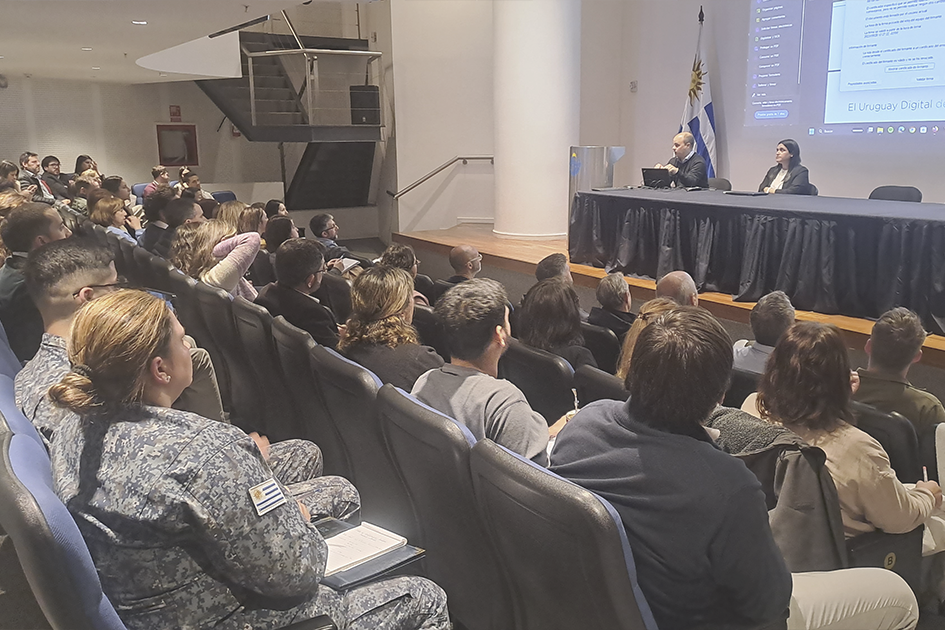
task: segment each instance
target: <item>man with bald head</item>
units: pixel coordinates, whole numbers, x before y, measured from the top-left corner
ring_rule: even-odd
[[[683,306],[698,306],[698,293],[697,288],[693,279],[687,272],[681,271],[674,271],[665,275],[658,282],[656,288],[656,297],[663,297],[671,299]]]
[[[458,284],[467,280],[473,279],[481,270],[481,265],[482,257],[476,248],[469,245],[459,245],[451,250],[449,257],[449,262],[455,273],[445,281],[454,284]]]
[[[704,158],[696,153],[694,136],[688,132],[681,132],[673,138],[673,148],[674,156],[666,165],[656,164],[655,168],[666,168],[672,177],[673,184],[677,187],[697,187],[708,188],[708,181],[707,166]]]

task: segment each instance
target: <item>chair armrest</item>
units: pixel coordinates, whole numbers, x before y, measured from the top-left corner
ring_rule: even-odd
[[[889,534],[878,530],[849,539],[847,543],[851,567],[876,567],[889,569],[901,576],[907,582],[914,592],[918,593],[920,588],[921,574],[922,546],[924,526],[920,526],[910,532],[903,534]]]
[[[326,615],[321,615],[311,619],[293,623],[287,626],[282,627],[281,630],[337,630],[336,626],[330,617]]]

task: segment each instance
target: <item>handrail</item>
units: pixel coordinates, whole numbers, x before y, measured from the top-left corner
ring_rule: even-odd
[[[494,155],[480,155],[478,156],[457,156],[444,163],[432,171],[411,184],[402,190],[395,193],[389,190],[385,191],[394,199],[398,199],[402,196],[430,179],[458,161],[462,161],[465,166],[470,160],[488,160],[494,165]]]
[[[285,10],[282,10],[281,13],[287,25],[299,47],[299,49],[303,49],[304,47],[294,27]]]
[[[307,48],[299,49],[279,49],[267,51],[248,52],[244,47],[243,51],[246,56],[251,58],[273,56],[304,54],[313,55],[323,54],[328,55],[355,56],[369,57],[372,59],[381,57],[383,53],[374,51],[356,51],[325,49],[311,49]]]

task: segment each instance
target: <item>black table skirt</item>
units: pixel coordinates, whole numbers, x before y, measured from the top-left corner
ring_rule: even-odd
[[[777,195],[741,197],[708,190],[699,192],[632,190],[576,194],[570,218],[569,241],[570,261],[655,279],[675,269],[691,273],[701,291],[731,293],[736,301],[755,301],[770,291],[784,290],[797,309],[875,319],[894,306],[906,306],[919,314],[929,332],[945,333],[945,205]]]

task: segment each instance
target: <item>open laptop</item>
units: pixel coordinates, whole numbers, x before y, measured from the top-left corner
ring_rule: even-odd
[[[672,178],[668,169],[662,168],[642,168],[643,183],[645,187],[654,188],[669,188],[672,182]]]

